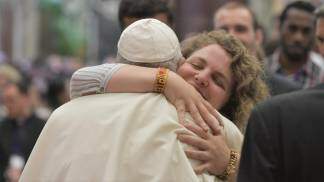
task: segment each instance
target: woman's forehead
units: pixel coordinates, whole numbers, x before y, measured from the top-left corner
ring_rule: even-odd
[[[224,59],[228,59],[230,58],[228,54],[224,48],[223,48],[218,44],[210,44],[193,52],[193,54],[188,58],[193,57],[201,57],[207,59],[205,58],[214,59],[220,58]]]

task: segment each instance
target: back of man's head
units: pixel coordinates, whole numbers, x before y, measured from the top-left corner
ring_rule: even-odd
[[[121,0],[119,7],[118,16],[120,25],[122,30],[128,26],[130,24],[137,20],[145,18],[153,18],[158,19],[162,21],[170,26],[172,26],[173,22],[173,15],[170,8],[169,7],[167,2],[162,0]]]
[[[311,3],[303,1],[297,1],[293,2],[287,5],[282,12],[279,18],[280,22],[280,28],[286,19],[288,14],[288,13],[290,9],[296,9],[304,11],[310,14],[314,14],[313,13],[315,9],[315,8]]]
[[[122,33],[118,42],[118,46],[117,61],[123,63],[149,67],[159,67],[159,66],[168,68],[171,70],[175,71],[177,67],[178,63],[182,57],[179,40],[173,30],[167,25],[156,19],[149,18],[147,19],[142,19],[135,22],[128,26]]]

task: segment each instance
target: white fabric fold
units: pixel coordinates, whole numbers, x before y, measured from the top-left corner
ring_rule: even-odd
[[[214,176],[207,174],[197,176],[194,172],[190,162],[185,155],[182,144],[176,138],[175,130],[184,129],[178,124],[176,109],[167,101],[163,95],[151,93],[146,94],[126,93],[115,93],[79,97],[65,104],[53,112],[42,132],[31,154],[20,179],[21,182],[49,182],[53,181],[68,182],[80,181],[131,182],[186,182],[209,181],[218,181]],[[238,129],[228,120],[224,118],[226,140],[232,149],[241,150],[242,136]]]

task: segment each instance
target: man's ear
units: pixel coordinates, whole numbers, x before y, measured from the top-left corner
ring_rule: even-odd
[[[180,66],[185,63],[185,58],[183,57],[181,57],[180,62],[179,60],[177,64],[177,68],[178,70]]]

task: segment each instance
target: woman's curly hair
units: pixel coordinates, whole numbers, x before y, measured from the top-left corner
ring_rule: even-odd
[[[228,54],[231,58],[232,61],[231,66],[233,77],[235,83],[231,91],[230,97],[228,101],[220,110],[220,112],[234,122],[239,129],[244,132],[249,116],[255,104],[265,99],[269,94],[268,89],[263,79],[264,77],[264,69],[260,62],[253,56],[248,53],[248,51],[240,41],[233,36],[221,30],[219,31],[214,31],[198,34],[183,41],[181,45],[183,56],[187,58],[196,51],[209,45],[214,44],[220,45]]]

